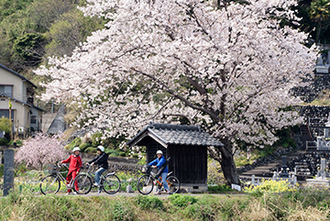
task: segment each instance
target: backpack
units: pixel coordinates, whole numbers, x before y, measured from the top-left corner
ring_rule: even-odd
[[[168,164],[171,158],[170,157],[168,158],[167,159],[161,167],[160,167],[155,176],[155,179],[158,179]]]

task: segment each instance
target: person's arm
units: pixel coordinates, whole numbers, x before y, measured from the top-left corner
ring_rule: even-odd
[[[97,165],[104,163],[102,162],[107,161],[107,155],[104,153],[100,153],[102,154],[98,156],[98,157],[94,162],[94,164],[99,164]]]
[[[80,155],[79,157],[78,162],[78,168],[79,166],[78,173],[80,170],[83,166],[82,160]]]
[[[71,154],[68,159],[67,157],[67,159],[62,161],[61,164],[66,163],[70,163],[71,159]]]
[[[157,159],[154,160],[147,165],[151,166],[158,164],[157,163]]]
[[[158,170],[165,162],[165,158],[163,157],[162,157],[161,158],[156,166],[157,166]]]
[[[87,163],[89,163],[90,164],[94,162],[98,159],[99,155],[97,156]]]

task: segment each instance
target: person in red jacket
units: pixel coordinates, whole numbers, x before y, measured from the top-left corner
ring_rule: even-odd
[[[73,180],[76,177],[80,170],[82,166],[82,160],[79,154],[80,153],[80,149],[79,147],[75,147],[74,149],[73,147],[73,153],[74,154],[70,155],[68,159],[62,161],[61,164],[68,163],[69,163],[69,170],[66,179],[68,185],[72,179]],[[70,194],[72,190],[69,187],[67,194],[68,195]],[[75,185],[74,183],[75,187],[78,191],[78,186],[76,182]]]

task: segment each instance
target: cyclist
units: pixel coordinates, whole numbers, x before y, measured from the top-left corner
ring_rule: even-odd
[[[104,147],[102,146],[98,146],[97,149],[97,151],[99,155],[95,157],[95,158],[88,162],[91,166],[95,164],[99,165],[98,166],[98,170],[95,173],[95,181],[94,186],[95,186],[99,187],[99,192],[100,194],[100,177],[104,171],[106,171],[108,168],[108,153],[107,155],[104,151]]]
[[[80,148],[78,147],[76,147],[72,149],[73,153],[73,154],[70,155],[68,159],[62,161],[60,164],[69,163],[69,170],[66,179],[68,185],[70,184],[71,180],[72,180],[76,177],[80,170],[82,166],[82,160],[79,154],[80,152]],[[71,188],[68,188],[68,190],[67,195],[71,194]],[[75,183],[75,188],[78,189],[78,185],[79,184]]]
[[[166,192],[166,193],[170,193],[168,185],[166,181],[166,179],[168,172],[168,166],[167,168],[165,157],[164,158],[163,153],[161,150],[157,150],[156,155],[157,153],[157,158],[148,164],[153,168],[158,168],[158,174],[161,174],[162,180],[163,186],[164,184],[164,188]],[[162,194],[161,193],[159,189],[155,194],[158,195]]]

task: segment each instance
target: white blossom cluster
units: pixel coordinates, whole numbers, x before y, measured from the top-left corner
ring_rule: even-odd
[[[45,84],[46,92],[42,97],[47,100],[53,98],[60,102],[73,105],[80,110],[75,122],[106,131],[105,136],[117,136],[121,134],[131,137],[151,121],[162,123],[172,122],[184,116],[190,123],[203,125],[215,136],[221,139],[240,140],[250,143],[272,144],[276,139],[274,130],[299,123],[299,117],[295,111],[283,111],[287,106],[299,104],[300,100],[290,95],[289,91],[294,87],[303,86],[306,75],[312,73],[316,54],[313,48],[307,48],[302,44],[308,36],[289,27],[279,27],[280,19],[272,19],[278,17],[298,20],[289,7],[297,1],[289,0],[249,0],[250,4],[230,4],[220,9],[215,8],[210,1],[187,0],[88,0],[89,5],[80,9],[88,16],[101,16],[110,20],[104,29],[95,32],[75,50],[71,57],[51,58],[49,66],[38,69],[36,74],[48,76],[51,81]]]

